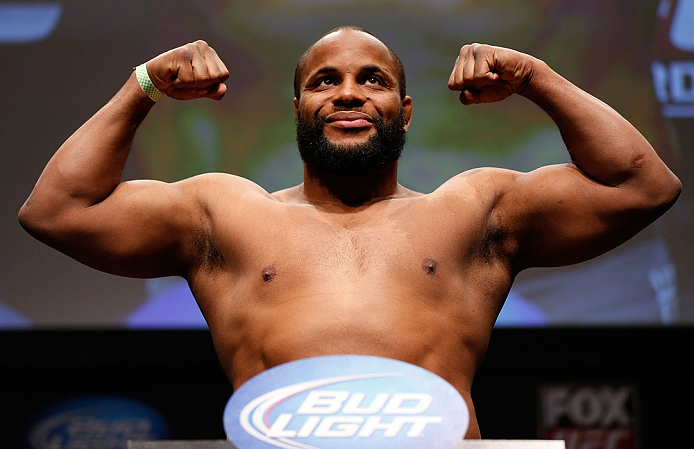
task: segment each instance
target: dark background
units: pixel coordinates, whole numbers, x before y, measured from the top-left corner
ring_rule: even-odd
[[[209,335],[206,331],[121,331],[40,331],[28,333],[5,332],[0,334],[0,395],[6,415],[3,419],[3,447],[20,447],[26,428],[39,411],[53,404],[75,397],[104,394],[136,399],[158,410],[171,425],[171,439],[225,439],[222,421],[224,407],[232,391],[217,361]],[[577,328],[573,329],[499,329],[493,334],[487,355],[473,385],[473,397],[483,439],[538,439],[538,390],[542,385],[560,383],[631,384],[637,391],[638,435],[642,448],[686,447],[691,437],[690,408],[694,395],[694,360],[691,356],[692,329],[628,329]]]

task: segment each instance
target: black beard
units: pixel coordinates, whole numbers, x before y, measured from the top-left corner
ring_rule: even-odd
[[[404,110],[401,109],[398,117],[388,124],[381,117],[372,117],[377,133],[363,143],[352,145],[337,145],[332,143],[325,137],[324,132],[325,118],[316,116],[313,124],[309,124],[298,114],[296,124],[298,149],[303,162],[315,170],[330,175],[348,177],[359,177],[371,175],[381,170],[393,162],[398,160],[403,150],[406,139]]]

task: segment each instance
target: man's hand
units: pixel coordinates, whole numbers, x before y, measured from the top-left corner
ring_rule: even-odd
[[[540,61],[527,54],[504,48],[480,44],[470,44],[462,47],[456,61],[448,82],[448,86],[450,90],[460,91],[460,101],[466,105],[480,103],[488,103],[502,100],[514,93],[521,93],[532,78],[534,66]]]
[[[168,96],[180,100],[186,100],[204,97],[220,100],[224,95],[227,88],[223,83],[229,76],[229,71],[219,57],[214,49],[201,39],[164,53],[147,62],[147,71],[154,85]]]

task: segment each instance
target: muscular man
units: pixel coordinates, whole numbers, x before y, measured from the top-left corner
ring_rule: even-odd
[[[298,144],[304,163],[304,183],[272,194],[248,180],[227,174],[205,174],[170,184],[150,180],[119,182],[134,133],[153,105],[133,75],[111,101],[75,132],[52,157],[19,215],[21,224],[35,237],[82,262],[100,270],[125,276],[146,277],[177,275],[186,278],[208,324],[220,362],[234,388],[269,367],[309,356],[353,353],[388,357],[419,365],[443,377],[461,393],[472,412],[467,438],[480,437],[470,393],[473,377],[485,353],[492,328],[516,275],[526,267],[563,265],[583,261],[621,244],[666,211],[678,197],[682,185],[639,132],[611,108],[568,82],[537,58],[508,49],[476,44],[461,49],[447,84],[465,105],[498,101],[519,93],[545,110],[558,126],[574,163],[540,168],[528,173],[490,168],[475,169],[455,176],[429,195],[412,191],[397,183],[397,163],[410,123],[413,100],[405,94],[405,80],[400,60],[384,43],[363,30],[347,27],[330,32],[309,48],[297,65],[294,101]],[[181,101],[200,97],[223,98],[228,71],[213,49],[200,40],[163,54],[147,62],[147,70],[156,88]]]

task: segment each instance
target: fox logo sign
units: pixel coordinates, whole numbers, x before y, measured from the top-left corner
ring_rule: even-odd
[[[465,434],[469,421],[468,409],[458,391],[441,378],[421,368],[403,362],[371,356],[338,355],[304,359],[277,366],[258,375],[247,382],[232,395],[224,411],[224,426],[229,440],[240,449],[283,448],[287,449],[388,448],[402,449],[428,447],[452,448]]]

